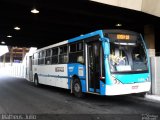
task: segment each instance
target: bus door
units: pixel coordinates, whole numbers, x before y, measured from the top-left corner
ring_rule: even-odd
[[[100,79],[99,81],[100,75],[100,44],[101,46],[100,41],[93,41],[91,42],[87,42],[87,53],[86,57],[88,77],[88,91],[90,92],[99,93],[100,91]]]
[[[29,80],[32,81],[33,81],[33,76],[32,63],[32,56],[29,56],[29,58],[28,68],[29,72]]]

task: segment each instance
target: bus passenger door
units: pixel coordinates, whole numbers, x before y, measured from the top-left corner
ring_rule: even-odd
[[[87,53],[86,58],[88,73],[88,91],[90,92],[99,93],[100,91],[100,80],[99,82],[100,74],[100,41],[91,41],[93,42],[88,42],[87,45]]]

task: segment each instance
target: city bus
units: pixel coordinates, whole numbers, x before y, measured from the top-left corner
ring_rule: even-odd
[[[100,30],[86,34],[55,44],[36,50],[33,54],[28,57],[29,62],[28,63],[27,71],[28,80],[34,82],[35,86],[39,86],[41,84],[53,86],[68,89],[77,97],[82,97],[84,93],[89,93],[108,96],[129,94],[136,93],[145,93],[149,91],[151,86],[150,77],[150,70],[149,59],[145,43],[141,34],[132,31],[126,30],[118,30],[112,29],[110,30]]]

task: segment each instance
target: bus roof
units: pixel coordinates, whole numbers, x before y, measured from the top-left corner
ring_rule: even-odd
[[[74,42],[82,40],[86,38],[87,38],[98,35],[102,38],[103,36],[104,38],[104,32],[105,34],[112,33],[126,33],[139,34],[137,33],[132,31],[120,29],[109,29],[107,30],[98,30],[87,34],[81,35],[77,37],[67,40],[54,44],[47,46],[37,50],[36,52],[51,48],[63,45],[65,44]]]
[[[103,31],[102,30],[98,30],[94,32],[93,32],[83,35],[70,39],[67,41],[70,43],[81,40],[87,38],[97,35],[100,35],[98,36],[103,37]]]
[[[103,35],[102,30],[97,30],[97,31],[82,35],[79,36],[71,39],[67,40],[54,44],[41,48],[36,51],[36,52],[51,48],[63,45],[69,43],[75,42],[83,39],[87,38],[97,35],[101,36],[99,37],[103,37]]]

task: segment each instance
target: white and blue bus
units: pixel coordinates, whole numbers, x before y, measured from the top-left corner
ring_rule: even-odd
[[[33,82],[37,87],[39,84],[43,84],[68,89],[77,96],[80,97],[85,93],[90,93],[102,95],[119,95],[137,93],[144,93],[150,90],[150,84],[151,86],[150,77],[150,68],[148,56],[146,46],[142,36],[138,33],[132,31],[124,30],[99,30],[94,32],[83,35],[52,45],[42,48],[38,50],[31,56],[29,56],[28,69],[28,79]]]

